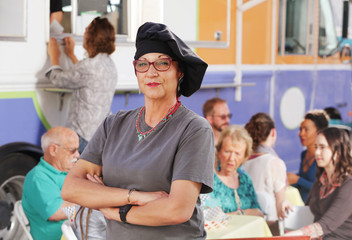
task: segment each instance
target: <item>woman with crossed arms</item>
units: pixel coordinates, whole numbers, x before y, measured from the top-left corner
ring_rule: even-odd
[[[180,95],[189,96],[199,89],[207,66],[189,47],[163,24],[147,22],[140,27],[137,34],[135,59],[133,63],[140,90],[144,94],[145,106],[129,111],[120,111],[106,118],[90,141],[76,165],[70,172],[65,181],[62,191],[63,198],[90,208],[100,209],[107,219],[107,239],[205,239],[204,221],[200,204],[199,193],[211,193],[213,185],[214,141],[212,130],[208,122],[203,118],[186,108],[179,100]],[[97,177],[102,175],[105,186],[89,181],[89,176]]]

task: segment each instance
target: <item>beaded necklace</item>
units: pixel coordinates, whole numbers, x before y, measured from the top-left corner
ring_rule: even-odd
[[[159,121],[159,123],[150,130],[144,133],[139,129],[139,125],[140,117],[142,113],[145,108],[145,107],[142,108],[138,115],[136,122],[136,128],[138,139],[138,141],[140,141],[142,140],[155,130],[158,125],[162,123],[168,121],[166,120],[173,116],[171,115],[177,110],[181,103],[180,101],[177,101],[175,105],[171,108],[164,118]]]

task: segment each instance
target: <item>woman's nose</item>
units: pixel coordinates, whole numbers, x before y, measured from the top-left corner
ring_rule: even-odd
[[[235,153],[231,152],[229,158],[229,160],[234,161],[236,160]]]
[[[320,154],[320,149],[318,148],[315,149],[315,154],[318,155]]]
[[[302,137],[306,134],[302,131],[300,131],[298,135],[300,136],[298,137]]]
[[[149,76],[157,76],[158,75],[158,71],[155,69],[153,64],[150,64],[149,68],[147,72]]]

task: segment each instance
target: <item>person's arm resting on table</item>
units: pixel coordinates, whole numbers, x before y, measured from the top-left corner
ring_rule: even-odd
[[[299,179],[299,176],[298,175],[294,173],[288,172],[287,175],[287,180],[289,185],[296,184]]]
[[[304,188],[309,191],[314,183],[314,181],[310,181],[304,178],[300,177],[299,178],[296,184]]]

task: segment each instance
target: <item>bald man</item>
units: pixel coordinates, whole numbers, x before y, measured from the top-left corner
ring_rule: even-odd
[[[79,156],[78,150],[79,146],[79,139],[77,134],[69,128],[63,127],[54,127],[45,133],[41,139],[41,143],[44,154],[40,161],[26,176],[23,189],[22,204],[24,210],[30,223],[30,231],[34,240],[39,240],[60,239],[62,235],[61,226],[64,221],[67,217],[61,209],[75,204],[64,201],[61,197],[61,190],[65,177]]]

